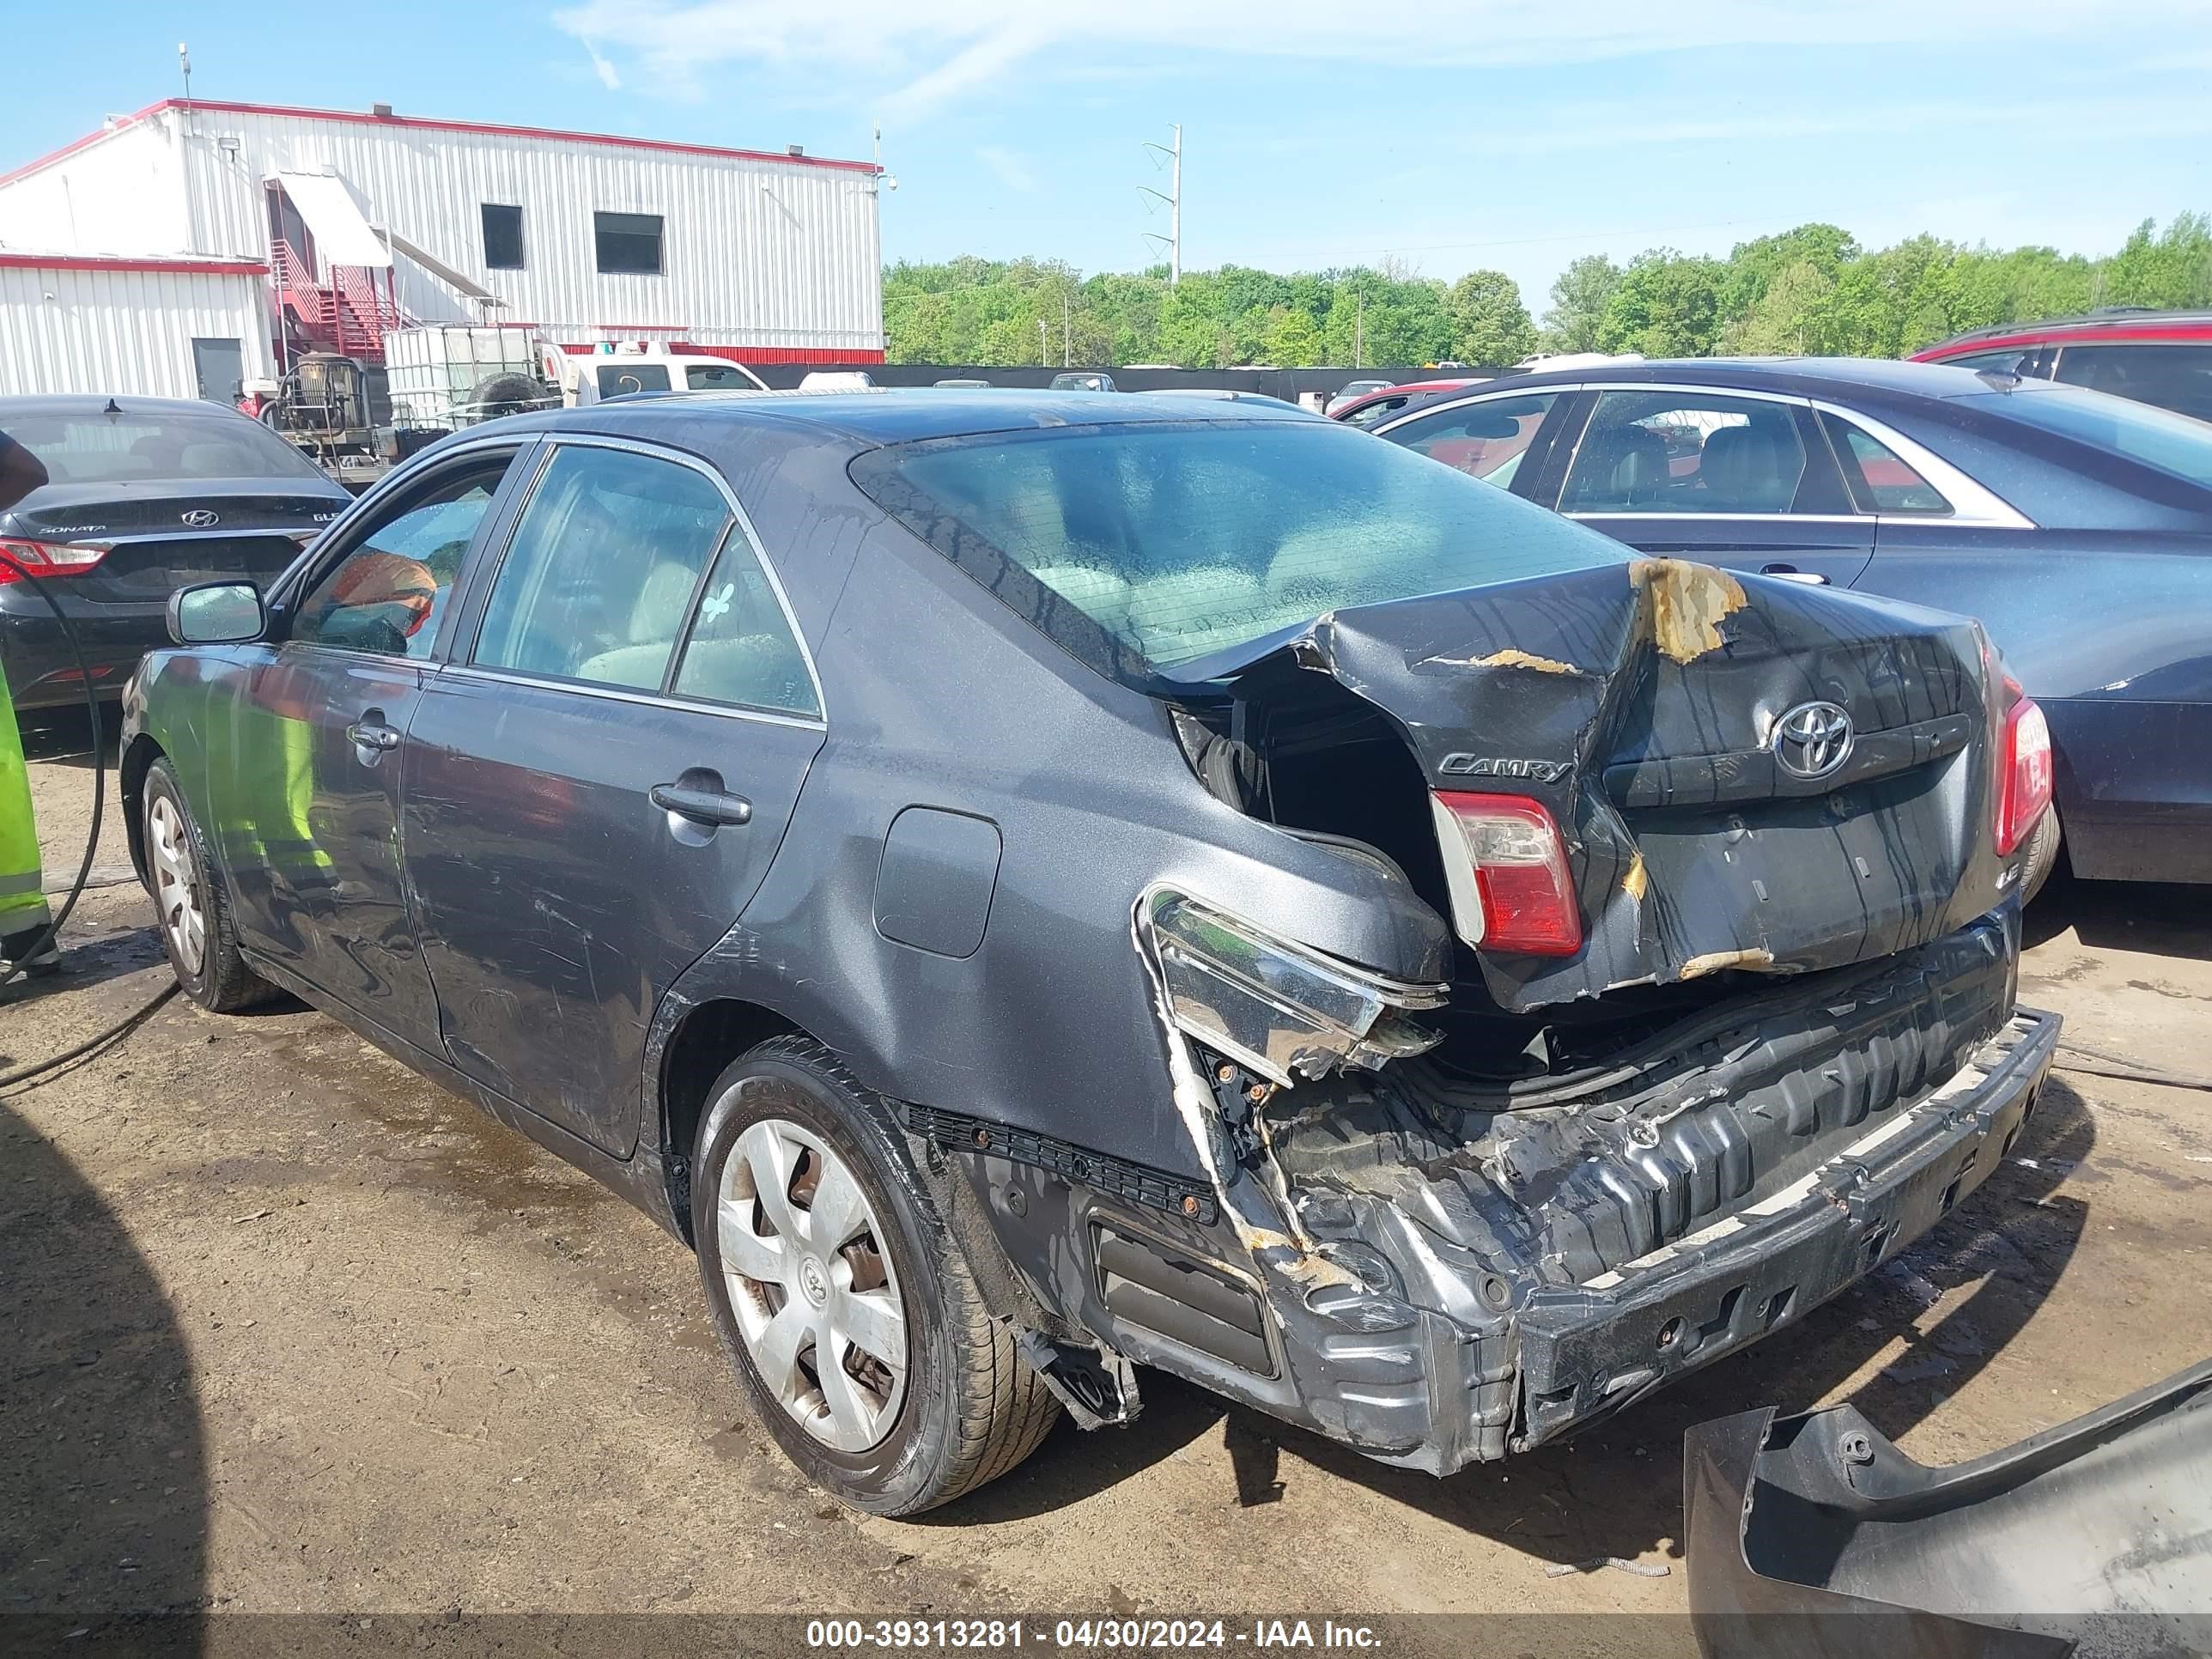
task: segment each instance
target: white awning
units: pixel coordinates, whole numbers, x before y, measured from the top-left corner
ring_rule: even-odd
[[[368,222],[361,204],[345,179],[335,174],[278,172],[276,177],[314,238],[322,264],[387,268],[393,263],[391,251]]]

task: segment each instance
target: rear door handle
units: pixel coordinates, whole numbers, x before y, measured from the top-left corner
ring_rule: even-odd
[[[388,752],[397,748],[402,741],[402,734],[372,714],[349,726],[344,731],[347,737],[358,749],[377,752]]]
[[[709,826],[747,824],[753,812],[750,802],[744,798],[717,787],[679,781],[657,785],[651,789],[649,797],[653,805],[696,823]]]
[[[1770,563],[1761,567],[1759,574],[1809,585],[1830,585],[1830,578],[1822,573],[1804,571],[1787,563]]]

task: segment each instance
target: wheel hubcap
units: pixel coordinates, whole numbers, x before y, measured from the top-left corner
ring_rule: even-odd
[[[848,1165],[811,1132],[789,1121],[769,1118],[745,1129],[724,1166],[715,1213],[721,1266],[742,1338],[757,1370],[784,1408],[816,1439],[841,1452],[862,1452],[883,1441],[898,1418],[908,1370],[907,1322],[901,1291],[877,1217]]]
[[[161,927],[177,959],[189,975],[198,975],[204,963],[206,933],[197,877],[181,814],[171,799],[157,798],[148,812],[148,838],[154,882],[154,896]]]

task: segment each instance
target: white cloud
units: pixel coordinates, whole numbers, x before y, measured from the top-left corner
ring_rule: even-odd
[[[592,39],[586,36],[579,38],[589,58],[593,71],[599,82],[609,90],[619,90],[622,85],[620,76],[615,65],[604,56]]]
[[[987,168],[1011,190],[1022,193],[1034,193],[1037,188],[1037,182],[1033,173],[1022,158],[999,146],[982,146],[976,149],[975,155]]]
[[[679,80],[724,63],[770,64],[796,74],[842,77],[892,115],[912,119],[1002,76],[1051,46],[1066,51],[1210,52],[1418,67],[1589,61],[1643,53],[1758,46],[1906,46],[1990,38],[2094,36],[2107,25],[2071,0],[1861,0],[1849,6],[1807,5],[1803,0],[1711,0],[1694,7],[1657,7],[1644,0],[1467,0],[1395,8],[1349,7],[1339,0],[1122,0],[1100,6],[1053,5],[1036,0],[846,0],[836,5],[793,6],[786,0],[587,0],[555,13],[555,23],[570,34],[637,52],[660,75]],[[2142,0],[2129,18],[2136,30],[2203,16],[2197,0]]]

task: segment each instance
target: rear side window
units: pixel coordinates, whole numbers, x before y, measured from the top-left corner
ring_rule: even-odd
[[[2212,425],[2141,402],[2030,381],[2009,392],[1979,394],[1957,401],[1978,411],[2024,423],[2128,459],[2194,484],[2212,489]]]
[[[743,369],[728,363],[707,362],[686,364],[684,372],[687,386],[693,390],[727,389],[757,390],[756,383]]]
[[[2200,419],[2212,419],[2212,342],[2163,343],[2066,345],[2058,356],[2057,380],[2124,397]]]
[[[807,664],[773,586],[744,534],[732,532],[702,591],[697,611],[672,686],[675,695],[686,698],[807,717],[818,717],[822,711]]]
[[[1608,392],[1600,397],[1569,470],[1559,510],[1565,513],[1597,514],[1782,514],[1793,511],[1808,472],[1808,453],[1791,405],[1701,392]]]
[[[1884,444],[1860,428],[1832,415],[1821,416],[1845,476],[1846,483],[1861,512],[1887,514],[1947,515],[1953,512],[1952,505],[1913,468]]]
[[[1559,394],[1549,392],[1497,399],[1414,418],[1383,434],[1393,441],[1498,487],[1510,487],[1545,416]]]
[[[560,447],[542,474],[518,523],[490,590],[474,657],[477,665],[641,691],[662,689],[701,578],[732,523],[724,496],[711,481],[689,466],[623,450],[572,445]]]
[[[598,365],[596,371],[597,388],[603,398],[638,392],[665,392],[672,389],[668,368],[660,364],[614,362]]]

